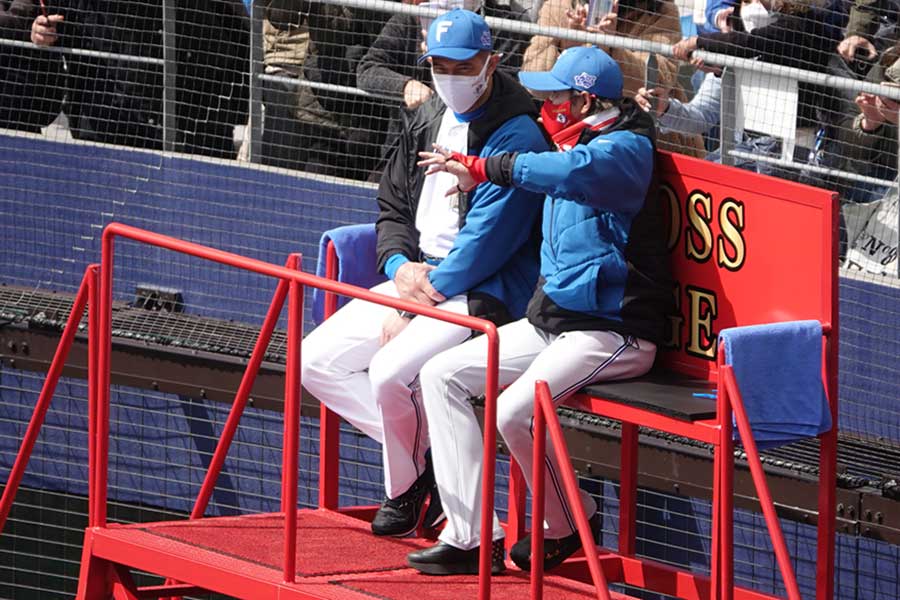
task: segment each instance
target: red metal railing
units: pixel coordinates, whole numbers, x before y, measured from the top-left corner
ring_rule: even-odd
[[[544,515],[546,438],[548,430],[552,446],[559,463],[566,497],[572,507],[579,535],[592,579],[596,588],[598,600],[610,600],[608,584],[599,562],[596,544],[583,506],[575,473],[549,388],[545,381],[537,381],[535,385],[535,400],[533,430],[534,445],[533,450],[533,471],[531,568],[531,600],[540,600],[542,596],[544,542],[543,529]]]
[[[86,307],[89,301],[93,302],[97,283],[98,265],[92,264],[87,267],[75,297],[74,302],[47,374],[21,445],[9,474],[0,502],[0,535],[3,530],[17,492],[54,394]]]
[[[299,345],[302,339],[302,295],[304,286],[318,287],[330,293],[344,295],[441,320],[484,333],[488,346],[485,404],[483,496],[485,509],[481,519],[482,542],[480,553],[479,599],[490,599],[490,580],[492,516],[494,501],[494,468],[496,449],[496,411],[498,356],[498,339],[496,327],[486,320],[453,313],[395,298],[380,295],[367,290],[298,271],[113,222],[105,228],[102,239],[102,254],[99,293],[99,324],[97,328],[97,381],[94,412],[96,443],[90,444],[92,472],[90,476],[92,505],[96,510],[94,526],[106,526],[106,506],[108,490],[108,453],[112,296],[115,238],[119,237],[272,277],[288,283],[289,327],[285,403],[285,439],[283,451],[282,508],[285,513],[285,533],[286,551],[283,563],[283,575],[286,582],[294,582],[295,553],[290,551],[296,539],[296,441],[299,433],[300,369]],[[201,514],[216,477],[208,473],[192,515]],[[280,284],[270,308],[270,314],[284,292]],[[227,452],[227,447],[220,444],[216,454]],[[232,414],[236,421],[240,414],[233,409]],[[263,334],[256,345],[261,346]]]

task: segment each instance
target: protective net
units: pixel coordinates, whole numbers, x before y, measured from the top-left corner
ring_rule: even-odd
[[[86,265],[99,259],[101,230],[114,220],[278,264],[299,251],[304,271],[315,271],[321,233],[340,225],[370,223],[378,217],[377,188],[416,174],[390,173],[390,156],[419,149],[423,114],[442,110],[429,62],[418,61],[434,16],[457,6],[479,11],[491,27],[497,78],[551,69],[565,49],[593,43],[606,50],[622,70],[624,103],[655,115],[659,148],[836,191],[840,202],[840,423],[847,475],[859,484],[900,496],[900,384],[895,372],[900,349],[897,152],[900,69],[895,5],[867,1],[594,0],[432,0],[416,3],[369,0],[200,0],[196,1],[0,0],[0,270],[0,308],[3,462],[6,473],[47,363],[27,363],[48,355],[31,334],[58,331]],[[119,343],[179,356],[232,366],[245,359],[274,290],[273,280],[127,242],[121,245],[115,295]],[[140,372],[118,395],[123,430],[158,435],[147,449],[119,448],[122,476],[113,482],[125,521],[186,512],[202,465],[180,462],[184,443],[208,453],[224,418],[225,384],[184,385],[183,394],[153,390],[153,381],[185,379],[184,373]],[[45,432],[43,464],[53,475],[25,483],[33,495],[13,512],[14,529],[0,538],[5,553],[39,560],[53,543],[68,548],[68,570],[0,566],[4,597],[70,595],[83,523],[85,383],[71,378],[58,399],[63,417]],[[260,510],[275,496],[259,456],[277,466],[278,441],[267,439],[281,418],[261,408],[254,434],[242,442],[253,464],[235,463],[231,490],[214,499],[215,511]],[[342,492],[345,502],[381,499],[378,447],[348,436]],[[840,573],[843,597],[868,598],[898,586],[881,569],[859,586]],[[870,554],[897,567],[897,547],[848,535],[841,548],[876,545]],[[698,525],[676,519],[666,543],[682,548]],[[316,422],[310,418],[304,429],[305,452],[313,457]],[[40,524],[60,527],[52,541],[28,530]],[[778,576],[754,573],[749,558],[742,581]],[[283,352],[283,319],[270,352]],[[306,295],[306,328],[313,327],[311,294]],[[785,256],[781,269],[811,269]],[[533,113],[537,117],[547,93],[537,95]],[[601,97],[586,110],[607,108]]]

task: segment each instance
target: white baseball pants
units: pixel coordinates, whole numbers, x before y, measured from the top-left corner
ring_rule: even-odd
[[[406,491],[422,472],[425,464],[424,455],[429,446],[427,425],[418,388],[418,373],[429,358],[466,340],[471,334],[469,329],[421,316],[414,318],[402,332],[381,348],[380,341],[383,322],[395,309],[354,299],[315,329],[302,341],[302,385],[324,404],[369,436],[382,444],[386,491],[388,497],[394,498]],[[437,306],[452,313],[468,314],[467,297],[458,294]],[[397,297],[395,284],[389,280],[370,289],[374,292]]]
[[[532,484],[532,432],[535,380],[546,380],[556,403],[592,382],[633,377],[646,373],[652,367],[657,347],[650,342],[607,331],[578,331],[549,335],[523,319],[500,328],[499,361],[499,385],[509,385],[499,396],[497,406],[498,429],[524,474],[530,489]],[[433,465],[447,523],[440,537],[441,541],[464,550],[478,546],[480,541],[481,490],[483,438],[469,398],[485,393],[487,340],[482,336],[441,353],[427,362],[420,375],[424,403],[431,436]],[[548,440],[546,461],[545,536],[556,539],[571,535],[576,527],[571,508],[565,499],[558,465]],[[596,510],[596,502],[582,490],[582,500],[589,518]],[[495,513],[493,537],[498,539],[504,536]]]

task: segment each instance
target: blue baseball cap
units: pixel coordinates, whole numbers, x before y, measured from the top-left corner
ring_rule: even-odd
[[[480,52],[492,50],[492,36],[488,25],[480,15],[464,9],[454,9],[440,16],[432,22],[429,28],[426,41],[428,51],[419,58],[419,63],[429,57],[439,57],[455,60],[468,60]]]
[[[605,51],[593,46],[587,47],[579,46],[570,48],[561,54],[550,71],[538,72],[519,72],[518,77],[523,86],[534,91],[551,92],[571,89],[588,92],[598,97],[616,100],[622,97],[623,77],[620,67]]]

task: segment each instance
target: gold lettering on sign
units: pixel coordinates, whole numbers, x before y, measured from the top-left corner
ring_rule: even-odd
[[[744,204],[732,198],[725,198],[719,210],[719,218],[721,234],[717,236],[717,262],[719,266],[732,271],[737,271],[743,265],[746,254],[746,245],[743,235],[744,225]]]
[[[712,217],[711,195],[699,190],[695,190],[689,194],[686,206],[688,225],[685,241],[687,257],[698,262],[706,262],[710,257],[713,246],[713,237],[710,225]]]
[[[689,329],[689,334],[686,352],[699,357],[713,360],[716,354],[717,334],[713,332],[712,323],[717,317],[717,300],[715,292],[692,286],[686,286],[685,290],[689,300],[689,311],[688,315]]]

